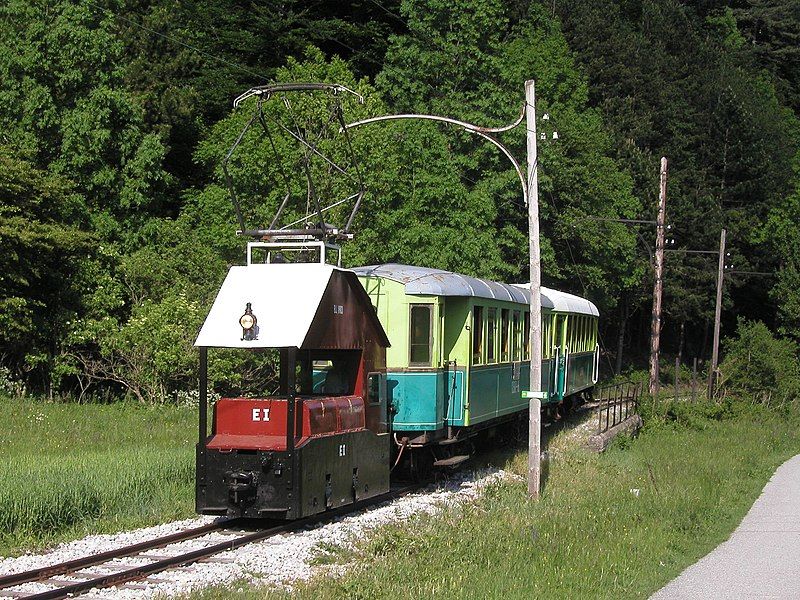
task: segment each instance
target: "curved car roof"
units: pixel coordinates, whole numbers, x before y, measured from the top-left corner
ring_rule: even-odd
[[[477,297],[530,304],[529,284],[506,284],[472,277],[439,269],[388,263],[386,264],[357,267],[350,269],[360,276],[382,277],[394,281],[405,284],[405,292],[410,295]],[[574,295],[543,287],[541,289],[542,307],[561,312],[568,312],[598,316],[599,312],[594,304],[588,300]]]

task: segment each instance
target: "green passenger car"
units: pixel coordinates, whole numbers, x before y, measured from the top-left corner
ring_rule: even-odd
[[[477,430],[514,417],[527,410],[528,402],[521,398],[521,391],[529,389],[530,331],[529,294],[528,286],[504,284],[435,269],[394,264],[354,268],[369,295],[392,345],[387,350],[387,382],[390,401],[395,411],[392,424],[394,433],[405,432],[420,443],[453,437],[465,428]],[[590,301],[570,294],[542,288],[542,339],[543,346],[542,389],[548,393],[545,405],[554,405],[593,386],[597,379],[598,360],[597,329],[598,310]]]

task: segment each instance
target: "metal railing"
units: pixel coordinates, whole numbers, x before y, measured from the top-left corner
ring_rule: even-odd
[[[639,410],[639,401],[642,389],[642,383],[624,382],[595,388],[595,399],[598,403],[598,434],[602,433],[626,420],[631,416],[637,414]]]

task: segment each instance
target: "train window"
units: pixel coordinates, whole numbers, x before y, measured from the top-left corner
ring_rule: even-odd
[[[518,361],[521,359],[520,350],[520,311],[514,311],[512,319],[512,361]]]
[[[550,323],[545,314],[542,314],[542,358],[544,359],[549,357],[550,339]]]
[[[472,327],[473,343],[472,348],[473,364],[482,364],[483,362],[484,331],[483,314],[483,307],[475,306],[473,309],[473,320]]]
[[[591,342],[591,332],[590,325],[591,325],[589,317],[584,317],[584,351],[589,351]]]
[[[571,352],[579,351],[579,319],[576,315],[571,317],[572,343],[570,347]]]
[[[582,319],[582,343],[581,343],[583,352],[588,350],[588,321],[585,315]]]
[[[506,308],[501,310],[500,334],[501,362],[509,362],[509,339],[510,321],[509,317],[510,311]]]
[[[380,373],[370,373],[368,376],[368,402],[371,404],[380,404]]]
[[[589,317],[584,317],[584,351],[589,351],[591,344],[591,323]]]
[[[523,316],[523,360],[530,360],[530,312],[525,312]]]
[[[574,316],[570,315],[566,318],[567,334],[567,346],[570,352],[574,352],[575,322]]]
[[[487,336],[487,362],[492,363],[496,362],[496,351],[495,347],[496,333],[496,309],[490,308],[488,311]]]
[[[432,344],[432,305],[428,304],[426,305],[411,305],[410,310],[410,359],[409,364],[412,366],[431,366]]]

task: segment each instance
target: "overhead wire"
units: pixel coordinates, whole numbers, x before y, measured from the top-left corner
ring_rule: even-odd
[[[266,82],[271,80],[267,77],[251,69],[200,48],[183,40],[148,27],[122,15],[109,8],[101,6],[87,0],[84,0],[85,4],[132,26],[181,46],[207,58],[243,72]],[[585,293],[588,289],[579,272],[569,240],[564,239],[577,276]],[[385,63],[380,62],[363,54],[363,58],[384,70],[392,71],[397,75],[404,76],[405,74]],[[408,25],[401,17],[376,0],[368,0],[401,23]],[[357,54],[356,49],[336,38],[328,38],[332,41],[350,50],[353,54]],[[463,173],[458,173],[459,177],[477,187],[478,182]],[[559,211],[551,194],[547,193],[549,198],[555,210]],[[427,41],[435,46],[442,46],[429,37]],[[601,343],[605,347],[602,337],[598,330],[598,337]],[[538,159],[533,169],[538,169]],[[518,201],[512,201],[513,203],[522,206]],[[416,36],[409,31],[408,35]],[[610,359],[606,356],[610,366]]]

